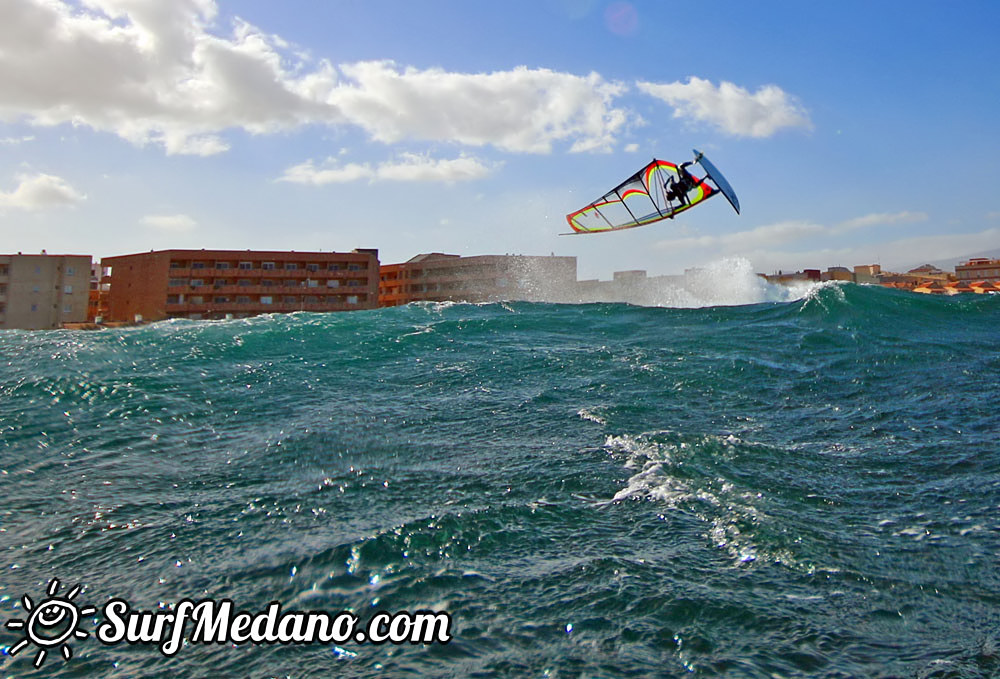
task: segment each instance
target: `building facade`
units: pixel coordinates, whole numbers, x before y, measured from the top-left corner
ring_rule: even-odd
[[[978,258],[974,258],[956,266],[955,269],[956,278],[961,281],[970,281],[989,280],[993,281],[1000,280],[1000,260],[996,259]]]
[[[576,282],[576,257],[508,255],[485,255],[465,257],[440,253],[420,254],[404,263],[381,266],[379,289],[379,305],[384,307],[400,305],[418,301],[461,301],[465,302],[516,301],[566,301],[573,295]]]
[[[880,264],[871,264],[869,265],[855,265],[853,269],[854,277],[854,281],[860,284],[879,284],[882,273]]]
[[[103,258],[100,265],[110,273],[102,281],[109,284],[107,296],[107,321],[154,321],[170,318],[213,319],[246,317],[264,313],[303,311],[325,312],[376,308],[378,296],[378,251],[373,249],[357,249],[348,253],[215,250],[167,250]]]
[[[90,255],[43,255],[0,255],[0,328],[37,329],[49,329],[60,328],[65,323],[83,322],[87,316],[91,261]]]
[[[87,322],[102,322],[107,315],[107,300],[110,286],[108,282],[101,279],[104,278],[102,270],[99,264],[92,264],[91,271],[87,318]]]

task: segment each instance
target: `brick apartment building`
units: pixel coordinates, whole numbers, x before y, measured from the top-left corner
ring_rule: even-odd
[[[385,307],[401,305],[417,301],[448,301],[485,302],[502,300],[541,301],[568,301],[575,293],[577,265],[575,257],[504,255],[485,255],[465,257],[440,253],[429,253],[416,256],[406,262],[381,266],[379,289],[379,305]]]
[[[357,249],[349,253],[216,250],[166,250],[103,258],[100,265],[111,273],[102,280],[110,284],[107,299],[107,321],[155,321],[170,318],[210,319],[247,317],[263,313],[302,311],[326,312],[377,308],[379,270],[378,251],[374,249]]]
[[[0,328],[37,329],[49,329],[60,328],[62,324],[86,321],[87,315],[89,286],[91,270],[91,257],[87,255],[42,255],[0,255]]]

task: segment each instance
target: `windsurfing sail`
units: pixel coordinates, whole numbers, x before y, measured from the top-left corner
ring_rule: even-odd
[[[739,203],[732,188],[718,170],[699,151],[695,151],[695,161],[704,169],[704,176],[699,178],[691,174],[692,185],[685,193],[685,200],[681,200],[671,190],[681,177],[682,167],[667,161],[655,159],[601,197],[580,209],[565,216],[574,234],[614,231],[644,226],[668,219],[701,203],[719,193],[723,193],[739,214]]]
[[[740,206],[739,201],[732,187],[721,173],[702,153],[695,149],[693,152],[698,163],[702,166],[706,173],[707,178],[711,180],[727,199],[738,215],[740,212]]]

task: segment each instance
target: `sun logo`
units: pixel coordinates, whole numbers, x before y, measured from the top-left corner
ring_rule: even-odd
[[[49,597],[36,604],[26,593],[22,598],[23,607],[30,615],[27,621],[16,619],[9,620],[6,624],[8,630],[25,630],[25,636],[10,649],[9,655],[13,657],[28,645],[33,643],[39,649],[33,665],[37,668],[43,664],[49,650],[61,646],[61,653],[65,661],[72,659],[72,650],[66,642],[73,638],[84,639],[88,637],[88,633],[78,628],[81,616],[91,615],[97,610],[93,607],[80,608],[72,601],[81,590],[80,584],[73,587],[65,597],[57,596],[60,584],[58,579],[54,579],[50,581],[47,593]]]

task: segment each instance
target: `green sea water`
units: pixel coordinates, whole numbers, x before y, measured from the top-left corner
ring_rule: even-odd
[[[187,645],[169,659],[151,645],[104,646],[93,637],[100,614],[85,616],[70,661],[53,651],[37,670],[32,646],[10,658],[21,632],[0,628],[0,676],[213,677],[671,677],[976,677],[1000,674],[1000,296],[938,298],[856,285],[822,285],[795,301],[685,309],[606,304],[421,304],[367,312],[277,315],[221,322],[172,321],[129,329],[0,333],[0,622],[26,618],[24,593],[39,601],[51,579],[84,586],[77,600],[98,607],[114,596],[147,610],[167,610],[181,599],[228,598],[254,612],[276,600],[289,609],[356,612],[438,610],[452,615],[450,644]]]

